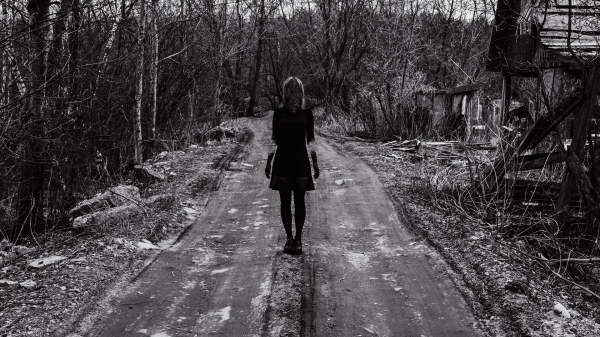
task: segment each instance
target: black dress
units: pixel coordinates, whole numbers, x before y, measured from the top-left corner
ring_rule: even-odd
[[[270,189],[277,190],[309,191],[315,189],[314,183],[312,179],[309,156],[307,148],[307,143],[314,140],[314,122],[312,110],[308,109],[295,111],[297,112],[292,113],[286,108],[279,108],[274,111],[272,129],[273,133],[272,138],[277,145],[277,149],[273,160],[270,184]]]

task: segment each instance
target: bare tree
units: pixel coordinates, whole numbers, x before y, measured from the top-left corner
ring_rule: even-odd
[[[48,25],[46,23],[50,4],[50,0],[28,0],[27,9],[30,15],[29,28],[31,55],[32,59],[28,92],[30,96],[27,106],[27,111],[23,117],[28,133],[28,140],[22,149],[21,162],[18,213],[17,217],[21,236],[41,230],[44,226],[43,211],[43,190],[45,165],[43,156],[44,120],[44,102],[46,63],[44,59],[47,42]]]
[[[143,161],[142,136],[141,114],[143,89],[144,69],[144,40],[146,29],[145,6],[145,0],[139,0],[138,26],[137,39],[138,57],[137,61],[136,78],[135,108],[134,113],[134,122],[133,126],[134,130],[133,134],[135,151],[135,160],[137,164],[141,164]]]
[[[257,34],[258,34],[256,49],[255,61],[255,66],[249,90],[249,94],[250,94],[248,106],[246,110],[246,116],[253,116],[254,112],[254,108],[256,104],[256,99],[258,82],[260,77],[260,71],[262,63],[263,46],[265,27],[265,22],[267,19],[268,15],[266,15],[265,4],[265,0],[260,0],[258,12],[256,16],[256,20],[258,28]]]
[[[156,123],[158,88],[158,69],[159,47],[158,15],[158,0],[152,0],[152,10],[151,45],[151,51],[152,63],[150,71],[151,92],[150,113],[150,122],[148,135],[149,141],[148,145],[150,149],[154,150],[156,139]]]

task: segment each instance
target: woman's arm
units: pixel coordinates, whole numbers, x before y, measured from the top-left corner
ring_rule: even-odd
[[[307,145],[309,152],[316,151],[316,144],[314,130],[314,117],[313,112],[314,111],[310,110],[306,113],[308,113],[307,118]]]
[[[271,135],[272,142],[268,147],[268,153],[273,153],[276,151],[278,142],[279,142],[279,125],[280,113],[278,109],[275,109],[273,114],[272,121],[272,137]]]
[[[280,113],[278,109],[275,109],[273,114],[272,123],[272,137],[271,137],[275,145],[277,145],[279,140],[279,123]]]
[[[307,110],[307,143],[311,144],[310,143],[315,141],[314,128],[314,118],[312,109]]]
[[[320,170],[318,164],[318,160],[316,152],[315,138],[314,133],[314,118],[312,110],[309,109],[307,119],[307,145],[311,158],[314,174],[314,178],[317,179],[320,174]]]

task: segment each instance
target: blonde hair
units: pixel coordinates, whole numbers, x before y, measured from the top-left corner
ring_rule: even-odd
[[[289,77],[283,82],[282,95],[282,101],[279,108],[289,108],[292,113],[295,113],[298,108],[305,109],[305,99],[304,88],[302,83],[299,78],[293,77]]]

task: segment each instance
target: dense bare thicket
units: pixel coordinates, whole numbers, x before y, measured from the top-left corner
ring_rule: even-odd
[[[68,221],[67,210],[77,201],[105,185],[119,181],[130,166],[149,158],[158,151],[180,147],[202,138],[203,132],[229,118],[253,114],[260,109],[278,104],[281,82],[290,75],[302,77],[313,105],[322,105],[327,113],[320,117],[330,123],[336,123],[348,132],[363,131],[380,135],[414,136],[427,133],[430,117],[411,103],[414,90],[489,81],[482,69],[490,28],[490,6],[480,1],[300,1],[278,0],[193,1],[187,0],[60,0],[5,0],[1,3],[0,60],[0,216],[3,235],[17,237],[63,225]]]
[[[225,109],[222,73],[217,65],[230,55],[238,53],[242,48],[228,40],[235,36],[252,36],[234,31],[240,27],[225,26],[226,8],[209,3],[160,1],[98,1],[64,0],[59,2],[31,1],[2,1],[1,63],[0,140],[1,175],[0,186],[5,236],[11,228],[13,237],[53,227],[66,222],[66,210],[85,195],[119,177],[132,161],[141,162],[141,155],[151,156],[149,149],[160,150],[179,146],[192,140],[196,132],[221,122],[231,110]],[[135,144],[145,148],[144,153],[135,150]],[[13,229],[8,223],[17,224]]]

